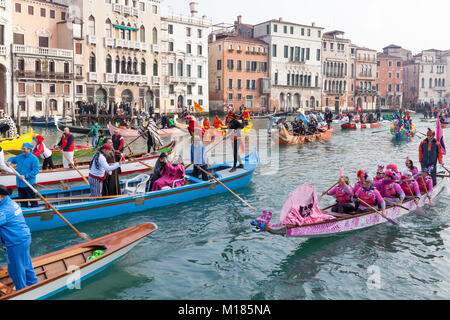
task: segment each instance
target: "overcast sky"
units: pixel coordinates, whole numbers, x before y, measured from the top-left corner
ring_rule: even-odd
[[[233,23],[239,14],[243,16],[243,23],[254,24],[281,17],[286,21],[308,25],[315,21],[316,26],[324,27],[325,31],[340,30],[345,32],[345,37],[351,39],[353,43],[380,51],[389,44],[395,44],[410,50],[415,54],[425,49],[436,49],[445,50],[450,49],[450,2],[443,0],[376,0],[276,0],[272,1],[262,0],[196,0],[199,4],[199,16],[205,14],[213,20],[213,24],[224,22]],[[174,14],[188,14],[190,0],[164,0],[163,5],[170,7]]]

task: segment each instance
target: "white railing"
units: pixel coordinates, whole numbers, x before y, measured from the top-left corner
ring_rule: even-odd
[[[0,55],[6,55],[6,46],[2,45],[0,45]]]
[[[161,17],[167,19],[168,21],[179,22],[183,23],[192,24],[200,26],[210,27],[212,24],[212,19],[206,18],[206,19],[189,16],[183,15],[169,15]]]
[[[113,11],[117,12],[122,13],[122,5],[118,4],[113,4]]]
[[[155,85],[159,85],[160,83],[160,77],[156,76],[153,76],[152,79],[152,84]]]
[[[122,39],[114,39],[116,48],[125,48],[139,50],[146,50],[146,49],[146,44],[140,42]],[[145,48],[145,49],[143,49],[141,48]]]
[[[170,76],[169,78],[169,82],[173,83],[178,82],[179,82],[179,78],[178,77]]]
[[[137,8],[133,8],[132,11],[132,15],[138,17],[139,15],[139,10]]]
[[[13,53],[24,54],[31,54],[36,55],[49,56],[67,58],[73,58],[73,51],[71,50],[60,49],[50,48],[34,47],[30,46],[18,45],[13,45]]]
[[[147,76],[143,75],[142,74],[140,82],[145,84],[149,82],[149,78]]]
[[[97,37],[94,35],[87,35],[87,41],[88,45],[96,45],[97,43]]]
[[[0,0],[0,7],[5,7],[6,9],[6,0]]]
[[[159,45],[155,44],[152,44],[152,51],[153,53],[157,53],[160,52]]]
[[[124,6],[123,9],[123,13],[126,14],[131,15],[132,8],[127,6]]]
[[[115,82],[115,75],[110,73],[106,73],[105,76],[105,82]]]
[[[147,43],[144,42],[140,42],[140,50],[143,51],[147,51]]]
[[[115,39],[113,38],[106,37],[104,39],[105,43],[105,47],[106,46],[114,47]]]
[[[98,76],[96,72],[89,72],[88,75],[88,81],[96,81],[98,80]]]
[[[147,81],[146,76],[145,76],[130,74],[116,74],[116,82],[133,82],[138,83]]]

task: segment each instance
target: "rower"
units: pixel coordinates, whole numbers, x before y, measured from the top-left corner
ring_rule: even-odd
[[[355,206],[351,200],[353,195],[353,191],[350,185],[349,178],[348,176],[344,176],[339,179],[338,186],[335,187],[327,193],[323,191],[322,195],[326,195],[325,194],[336,197],[336,204],[331,208],[332,212],[339,213],[344,213],[348,214],[355,211]]]
[[[396,178],[396,179],[399,183],[401,179],[401,175],[396,165],[392,163],[391,163],[386,166],[386,169],[390,170],[395,174]]]
[[[39,157],[39,156],[43,159],[44,159],[42,170],[47,170],[47,168],[55,169],[56,168],[53,163],[52,155],[52,151],[46,147],[46,146],[43,141],[44,141],[44,137],[40,135],[36,135],[34,139],[38,142],[37,143],[33,150],[33,154],[37,157]]]
[[[248,126],[250,119],[250,113],[247,107],[246,106],[240,117],[241,120],[242,118],[244,125],[244,126]]]
[[[108,165],[106,158],[106,153],[111,151],[112,149],[111,145],[104,143],[100,149],[94,156],[90,164],[89,178],[90,190],[90,197],[99,197],[102,195],[103,181],[107,178],[108,173],[120,167],[120,163],[116,163],[111,166]]]
[[[405,198],[407,199],[414,198],[412,197],[420,198],[421,195],[419,186],[418,182],[414,179],[412,173],[407,169],[405,169],[402,173],[401,181],[400,185],[405,194]]]
[[[355,184],[353,188],[353,193],[356,193],[359,189],[360,188],[364,185],[364,181],[366,180],[368,176],[367,173],[364,172],[366,171],[360,170],[357,173],[357,177],[358,181]]]
[[[377,173],[375,178],[373,178],[373,183],[375,186],[383,180],[384,176],[384,165],[379,164],[377,169]]]
[[[2,244],[6,249],[8,273],[12,280],[17,291],[37,283],[38,281],[34,270],[32,264],[30,253],[31,235],[30,230],[25,221],[21,208],[13,201],[9,197],[11,193],[7,190],[5,186],[0,185],[0,240]]]
[[[417,182],[419,186],[420,192],[424,194],[428,191],[428,197],[432,198],[431,197],[433,192],[433,182],[431,177],[430,177],[426,168],[423,168],[420,175],[417,179]],[[425,186],[424,184],[425,181]]]
[[[203,124],[203,128],[206,130],[209,130],[210,128],[210,124],[209,119],[205,117],[205,118],[202,124]]]
[[[410,157],[407,157],[405,163],[406,168],[410,173],[411,171],[412,176],[416,179],[420,174],[418,168],[414,166],[414,165],[413,161],[408,158]]]
[[[358,190],[355,194],[355,197],[360,199],[366,203],[358,201],[359,204],[356,213],[361,213],[366,212],[374,210],[366,205],[368,204],[373,207],[377,206],[382,209],[384,215],[386,215],[385,208],[386,204],[383,198],[380,193],[373,184],[373,180],[368,176],[364,181],[363,185]]]
[[[111,137],[112,141],[113,150],[115,151],[115,157],[116,161],[120,161],[123,157],[124,149],[124,142],[125,144],[124,138],[118,133],[120,132],[119,128],[116,128],[115,127],[113,136]]]
[[[214,117],[214,122],[213,124],[215,129],[221,130],[220,129],[222,128],[223,124],[222,120],[219,118],[220,117],[216,115],[215,119]]]
[[[392,201],[393,202],[397,202],[401,205],[405,197],[405,194],[400,186],[397,182],[397,177],[395,173],[390,170],[386,170],[385,173],[384,179],[378,184],[377,189],[381,192],[382,197]]]
[[[69,128],[65,126],[63,135],[60,141],[57,146],[65,156],[66,157],[63,156],[62,160],[64,169],[65,168],[69,168],[71,164],[72,162],[73,164],[73,158],[75,146],[75,141],[74,137],[70,132]]]

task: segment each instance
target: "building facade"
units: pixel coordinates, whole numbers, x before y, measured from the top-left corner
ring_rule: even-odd
[[[61,26],[60,22],[65,21],[67,16],[67,6],[47,1],[15,0],[12,3],[12,28],[13,42],[11,56],[13,72],[13,91],[14,111],[15,117],[47,116],[63,114],[71,108],[73,100],[73,51],[60,40],[59,35]]]
[[[338,31],[332,31],[323,34],[322,58],[322,75],[323,79],[322,90],[322,108],[329,108],[335,112],[338,113],[344,110],[348,110],[349,94],[351,94],[350,72],[353,66],[352,64],[350,54],[351,53],[350,40],[342,38],[344,32]]]
[[[104,107],[108,110],[112,110],[114,105],[118,106],[122,103],[126,103],[137,109],[155,107],[155,112],[159,112],[160,102],[161,44],[161,29],[160,0],[137,1],[125,0],[88,1],[74,0],[71,12],[72,35],[74,52],[75,84],[75,100],[78,105],[84,102],[91,102]]]
[[[293,111],[302,108],[309,110],[320,109],[321,100],[322,76],[321,68],[322,60],[322,36],[323,28],[316,27],[314,23],[309,26],[287,22],[281,19],[267,21],[254,26],[254,37],[260,39],[269,45],[269,66],[271,83],[270,90],[270,97],[269,110]]]
[[[13,113],[10,107],[12,106],[12,96],[11,87],[12,83],[11,60],[10,56],[12,40],[12,14],[11,10],[12,8],[10,0],[0,0],[0,109],[5,110],[9,113]]]
[[[191,3],[191,16],[175,15],[165,15],[162,19],[162,79],[164,86],[161,91],[161,112],[177,112],[184,107],[193,108],[194,101],[204,108],[205,113],[209,111],[208,70],[208,35],[212,22],[204,16],[200,17],[197,16],[198,10],[197,3]]]
[[[376,50],[360,47],[356,47],[356,60],[355,67],[356,65],[355,88],[355,108],[361,108],[362,110],[371,111],[376,109],[377,101],[377,93],[376,86],[377,76],[376,72],[377,68],[377,54]]]
[[[392,110],[401,108],[403,104],[403,62],[401,58],[382,53],[377,53],[377,81],[376,85],[378,94],[377,107],[381,107],[381,109],[388,109]]]
[[[238,111],[241,106],[245,106],[254,112],[262,110],[267,110],[269,97],[269,86],[268,47],[266,43],[260,40],[242,37],[230,34],[213,35],[209,44],[209,92],[211,110],[222,112],[225,105],[233,107]]]

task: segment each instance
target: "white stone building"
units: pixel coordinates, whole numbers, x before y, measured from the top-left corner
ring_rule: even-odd
[[[432,49],[430,50],[426,50],[414,57],[414,63],[417,67],[418,85],[418,91],[417,102],[420,104],[424,104],[428,103],[431,105],[445,104],[446,89],[448,80],[447,77],[447,63],[448,63],[443,51]]]
[[[269,64],[271,80],[271,96],[269,109],[273,110],[275,106],[278,110],[291,111],[302,107],[306,110],[313,110],[321,107],[321,98],[322,76],[321,72],[322,50],[322,36],[323,28],[317,27],[313,24],[308,26],[284,21],[281,17],[280,19],[267,21],[254,26],[254,37],[262,40],[269,45]]]
[[[7,110],[8,113],[12,113],[11,107],[12,105],[12,97],[11,86],[12,82],[11,59],[10,55],[12,40],[12,28],[11,0],[0,0],[0,109]]]
[[[174,15],[171,13],[163,14],[162,19],[162,81],[164,84],[161,94],[161,113],[179,112],[184,107],[193,108],[194,101],[204,108],[204,112],[209,112],[208,73],[208,35],[213,22],[205,16],[198,17],[198,3],[190,3],[191,15]]]

